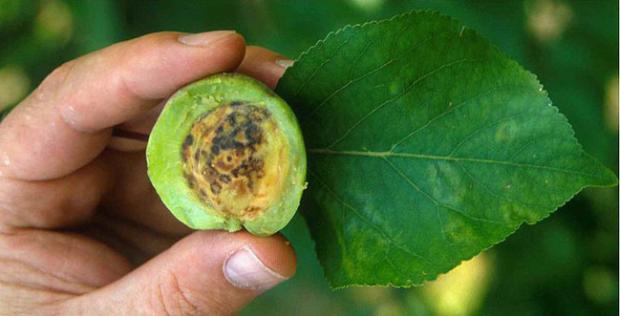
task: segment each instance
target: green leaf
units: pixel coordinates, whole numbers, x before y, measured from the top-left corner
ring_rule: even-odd
[[[565,117],[554,107],[537,79],[474,32],[453,20],[435,13],[413,12],[382,21],[347,27],[329,35],[301,56],[280,81],[277,92],[293,106],[300,121],[308,149],[309,185],[303,212],[311,230],[320,261],[332,286],[371,285],[411,286],[433,279],[483,250],[505,239],[523,223],[533,224],[546,217],[586,186],[609,186],[618,183],[615,175],[583,151]]]

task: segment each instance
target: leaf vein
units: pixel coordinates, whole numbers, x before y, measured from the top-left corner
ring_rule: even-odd
[[[467,162],[485,164],[492,164],[503,165],[521,168],[531,168],[576,175],[593,178],[597,178],[594,175],[573,170],[555,167],[525,163],[521,163],[509,161],[467,157],[461,157],[434,155],[414,153],[410,153],[386,151],[381,152],[373,151],[338,150],[334,150],[329,148],[311,148],[306,151],[310,154],[321,155],[339,155],[365,157],[373,158],[392,157],[396,157],[416,159]]]
[[[319,104],[308,114],[308,118],[310,118],[317,112],[327,104],[331,99],[337,95],[343,90],[352,84],[363,79],[384,68],[395,61],[395,59],[392,59],[387,62],[372,70],[356,78],[350,80],[338,89],[333,92],[327,97]]]
[[[328,184],[324,181],[313,171],[309,170],[309,172],[326,190],[335,200],[341,204],[346,208],[350,210],[359,218],[371,228],[376,231],[386,240],[395,247],[412,256],[422,260],[429,264],[431,264],[429,260],[413,251],[401,245],[392,239],[386,232],[363,215],[354,207],[349,204],[345,201],[334,191],[330,188]]]
[[[453,154],[470,140],[481,132],[489,128],[494,127],[504,122],[509,121],[518,117],[526,116],[532,113],[528,111],[518,113],[514,114],[483,125],[477,128],[464,137],[461,141],[455,145],[448,155],[449,157],[453,156]]]
[[[512,199],[507,197],[505,194],[501,194],[494,191],[489,188],[486,184],[481,181],[477,179],[461,164],[457,162],[457,164],[468,178],[472,180],[473,183],[481,187],[486,193],[492,197],[500,200],[504,200],[511,203],[520,204],[531,207],[546,209],[548,208],[548,206],[540,205],[532,203],[526,202],[516,201]]]
[[[343,133],[343,135],[338,138],[326,147],[331,148],[338,144],[342,141],[354,130],[362,123],[371,116],[375,113],[389,104],[403,97],[412,91],[414,87],[425,79],[430,77],[434,74],[440,71],[462,63],[469,62],[475,62],[481,60],[473,59],[467,59],[465,58],[444,64],[434,69],[419,77],[410,84],[404,89],[402,93],[379,104],[370,111],[363,116]]]
[[[303,90],[306,86],[318,73],[320,69],[332,60],[351,39],[354,36],[351,36],[341,43],[330,57],[325,59],[317,68],[312,71],[311,75],[306,78],[300,85],[296,92],[294,93],[293,98],[293,99],[300,95]]]
[[[455,113],[456,109],[460,108],[468,104],[472,101],[489,94],[495,92],[501,91],[507,88],[526,88],[529,86],[523,85],[506,84],[502,85],[499,85],[493,89],[489,89],[463,101],[458,104],[451,107],[446,111],[442,112],[408,134],[393,144],[390,151],[394,151],[397,147],[405,141],[419,132],[427,128],[440,119],[447,115]]]
[[[493,223],[502,223],[484,218],[480,218],[467,214],[467,213],[452,206],[447,205],[440,202],[428,193],[420,189],[420,187],[409,177],[401,170],[385,157],[382,159],[387,162],[397,174],[403,178],[408,184],[420,193],[421,193],[430,200],[438,207],[443,207],[459,214],[462,216],[474,221],[477,221]],[[443,235],[445,239],[447,239],[442,224],[441,229]]]

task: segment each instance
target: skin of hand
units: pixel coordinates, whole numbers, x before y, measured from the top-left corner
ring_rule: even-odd
[[[194,34],[156,33],[119,43],[63,64],[49,75],[29,96],[0,123],[0,315],[229,315],[239,310],[259,294],[292,276],[296,266],[295,252],[281,235],[261,239],[245,232],[191,231],[173,218],[160,201],[148,181],[144,154],[145,142],[116,136],[131,134],[148,134],[166,98],[184,85],[214,73],[236,71],[248,74],[274,87],[290,60],[265,49],[246,45],[243,37],[231,30]]]

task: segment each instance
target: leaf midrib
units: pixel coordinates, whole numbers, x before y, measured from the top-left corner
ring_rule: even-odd
[[[479,158],[434,155],[414,153],[383,151],[379,152],[375,151],[336,150],[326,148],[311,148],[306,151],[310,154],[321,155],[341,155],[374,158],[379,158],[383,159],[391,157],[431,160],[462,162],[469,162],[485,164],[492,164],[503,165],[521,168],[532,168],[588,177],[593,178],[598,178],[594,175],[590,174],[568,169],[533,164],[513,162],[514,161],[499,160]]]

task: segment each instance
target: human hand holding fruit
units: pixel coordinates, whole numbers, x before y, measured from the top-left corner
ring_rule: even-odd
[[[242,37],[232,32],[211,32],[187,36],[177,33],[159,33],[120,43],[64,64],[56,70],[0,124],[0,266],[0,311],[11,315],[39,313],[76,314],[169,314],[174,315],[229,314],[241,308],[258,294],[291,276],[295,269],[295,255],[288,243],[280,236],[261,238],[245,233],[195,232],[184,238],[191,231],[174,219],[161,203],[147,180],[144,154],[145,142],[118,136],[148,134],[161,108],[162,101],[184,85],[214,73],[236,71],[248,74],[273,87],[284,71],[280,56],[259,47],[246,47]]]

